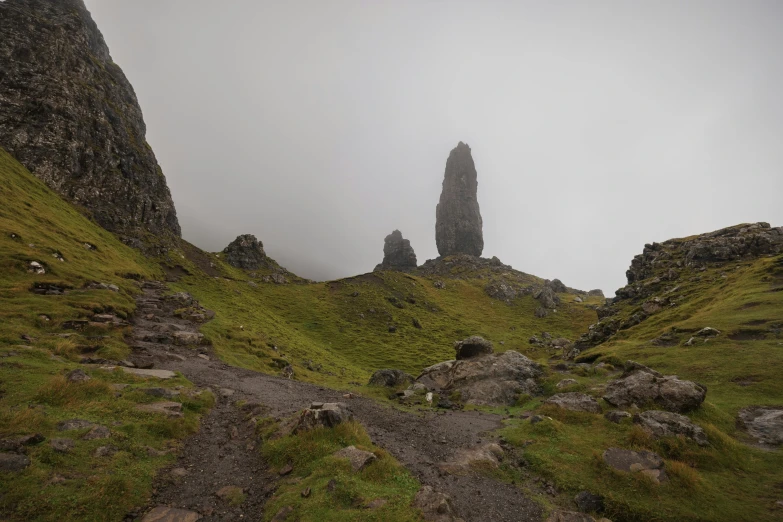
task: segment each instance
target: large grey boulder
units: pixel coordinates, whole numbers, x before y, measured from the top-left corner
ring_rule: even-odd
[[[374,372],[369,381],[369,385],[389,387],[395,387],[410,383],[415,379],[412,376],[400,370],[394,369],[381,369]]]
[[[447,161],[440,199],[436,209],[436,244],[440,256],[448,256],[456,254],[466,254],[478,257],[482,254],[484,244],[482,228],[483,224],[477,199],[477,174],[470,147],[460,141],[456,148],[451,151]]]
[[[517,352],[510,350],[500,354],[491,354],[463,360],[449,361],[432,366],[424,370],[417,380],[432,390],[447,394],[458,392],[461,401],[467,404],[486,405],[505,405],[512,404],[520,394],[533,394],[540,388],[536,380],[544,373],[541,365]]]
[[[592,397],[583,393],[572,392],[568,393],[559,393],[554,395],[545,401],[544,404],[556,405],[561,408],[571,411],[579,411],[600,414],[602,410],[597,401]]]
[[[262,243],[252,233],[239,236],[226,247],[223,251],[226,261],[232,266],[243,269],[253,270],[269,266],[269,259],[266,255]]]
[[[494,351],[492,343],[479,336],[472,336],[468,338],[454,343],[454,348],[456,352],[456,359],[459,360],[490,354]]]
[[[663,411],[651,410],[633,416],[633,422],[639,425],[646,431],[656,438],[681,435],[693,440],[700,446],[705,446],[709,444],[705,433],[703,429],[694,423],[686,416],[675,413]]]
[[[403,238],[402,234],[399,230],[395,230],[384,239],[384,257],[382,263],[376,266],[375,270],[404,270],[416,268],[417,264],[417,259],[409,240]]]
[[[746,430],[753,437],[763,444],[776,445],[783,444],[783,406],[750,406],[740,410],[738,414],[737,423],[739,427]]]
[[[665,376],[638,363],[627,361],[625,372],[621,378],[609,382],[603,397],[607,402],[617,407],[625,407],[633,405],[657,404],[667,410],[681,413],[693,410],[699,407],[705,399],[707,391],[705,387],[692,381],[681,380],[674,376]]]

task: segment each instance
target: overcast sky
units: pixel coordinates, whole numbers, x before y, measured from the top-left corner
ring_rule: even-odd
[[[478,173],[478,197],[484,221],[485,257],[496,256],[514,268],[583,289],[602,288],[610,295],[625,282],[624,272],[645,243],[700,233],[743,222],[783,222],[783,1],[508,1],[424,1],[86,0],[117,62],[135,87],[147,124],[147,136],[170,184],[185,238],[203,249],[219,251],[239,234],[252,233],[264,242],[268,254],[299,275],[321,280],[369,272],[382,258],[383,238],[397,227],[412,243],[420,263],[437,256],[434,233],[435,213],[448,152],[461,140],[471,145]]]

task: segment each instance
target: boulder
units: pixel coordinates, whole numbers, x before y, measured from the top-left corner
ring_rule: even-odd
[[[740,410],[738,414],[737,423],[738,427],[747,430],[748,434],[762,444],[775,445],[783,444],[783,406],[750,406]]]
[[[428,522],[464,522],[459,518],[454,514],[449,495],[437,492],[429,485],[424,485],[414,497],[413,508],[421,510],[424,520]]]
[[[457,254],[465,254],[480,257],[483,250],[483,224],[477,199],[477,174],[470,147],[460,141],[456,148],[452,150],[447,160],[441,196],[436,209],[436,246],[441,257]]]
[[[703,446],[708,445],[708,441],[705,433],[703,429],[695,424],[686,416],[671,412],[651,410],[633,416],[633,422],[639,425],[646,431],[656,438],[671,436],[682,435],[695,441],[698,445]]]
[[[640,452],[617,448],[609,448],[603,454],[603,459],[606,464],[616,470],[626,472],[641,473],[647,476],[656,483],[666,482],[668,479],[664,469],[664,460],[658,455],[649,451],[638,451]]]
[[[376,266],[375,270],[404,270],[416,268],[417,264],[416,254],[410,244],[410,241],[404,238],[399,230],[395,230],[384,239],[384,257],[382,263]]]
[[[604,499],[602,496],[593,494],[588,491],[580,491],[573,499],[580,511],[599,513],[604,510]]]
[[[568,289],[564,283],[558,279],[555,279],[550,282],[550,286],[554,292],[559,293],[565,293],[569,290]]]
[[[479,356],[493,353],[493,344],[479,336],[472,336],[468,338],[454,343],[454,348],[456,352],[456,359],[459,360],[467,359]]]
[[[448,361],[429,367],[416,379],[432,390],[445,394],[457,392],[465,404],[486,405],[505,405],[512,404],[520,394],[532,394],[539,390],[539,386],[535,379],[539,378],[543,373],[542,366],[512,349],[501,354],[492,354],[464,360]]]
[[[631,418],[633,416],[629,413],[621,410],[613,410],[605,413],[604,417],[611,422],[618,424],[622,422],[623,420]]]
[[[269,266],[269,259],[265,253],[262,242],[258,240],[253,234],[246,234],[239,236],[226,247],[223,251],[227,263],[237,268],[253,270]]]
[[[470,471],[473,466],[478,464],[492,468],[498,468],[500,463],[504,456],[504,451],[497,443],[489,442],[476,447],[458,449],[454,455],[448,462],[443,463],[438,467],[443,471],[453,474],[463,474]]]
[[[5,472],[20,472],[30,466],[30,459],[24,455],[12,453],[0,453],[0,471]]]
[[[323,427],[332,428],[343,422],[350,420],[352,416],[347,405],[343,403],[313,403],[310,408],[305,409],[301,414],[293,431],[296,433],[323,426]]]
[[[70,453],[75,446],[75,442],[71,439],[67,438],[54,438],[49,441],[50,445],[55,452],[62,453]]]
[[[578,411],[601,414],[601,407],[594,398],[583,393],[571,392],[569,393],[563,393],[555,394],[544,402],[544,404],[551,404],[570,411]]]
[[[699,407],[705,399],[707,391],[705,387],[692,381],[681,380],[674,376],[665,376],[638,363],[630,361],[626,363],[626,369],[623,377],[609,382],[603,398],[609,403],[617,407],[627,407],[633,405],[657,404],[667,410],[681,413],[693,410]]]
[[[592,296],[605,297],[603,291],[600,289],[594,289],[589,291],[588,292],[588,296]]]
[[[358,449],[352,445],[338,451],[333,454],[333,457],[340,458],[347,458],[351,464],[353,471],[356,472],[360,471],[378,458],[373,453]]]
[[[204,340],[204,335],[197,332],[177,331],[172,334],[174,344],[179,345],[197,345],[201,344]]]
[[[555,309],[560,303],[560,297],[555,292],[550,283],[546,282],[544,287],[537,290],[533,293],[533,297],[538,300],[544,310]]]
[[[70,382],[85,382],[91,379],[91,377],[85,373],[82,369],[74,369],[68,373],[66,378]]]
[[[389,387],[395,387],[404,385],[413,382],[414,378],[410,375],[400,370],[394,369],[383,369],[374,372],[369,381],[369,385]]]
[[[563,379],[557,383],[556,388],[560,389],[575,385],[579,384],[578,383],[575,379]]]

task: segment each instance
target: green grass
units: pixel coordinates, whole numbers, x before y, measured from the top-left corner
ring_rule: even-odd
[[[289,464],[294,465],[291,474],[282,480],[280,486],[267,505],[265,520],[270,520],[283,506],[292,506],[295,510],[292,517],[303,522],[312,521],[358,521],[399,522],[420,520],[419,514],[409,506],[420,486],[418,481],[392,457],[385,451],[372,445],[369,437],[360,424],[350,420],[332,429],[319,428],[295,435],[269,440],[263,445],[262,453],[276,471]],[[374,453],[378,459],[359,472],[354,472],[346,459],[335,458],[331,454],[350,445]],[[386,502],[383,506],[373,509],[368,507],[369,502],[380,499]],[[308,488],[311,492],[308,498],[303,498],[301,493]],[[332,480],[336,484],[331,492],[327,486]]]
[[[122,337],[126,329],[89,328],[78,333],[61,329],[63,321],[88,317],[97,312],[112,312],[123,318],[134,310],[134,295],[139,291],[133,279],[162,277],[161,269],[102,229],[59,198],[0,148],[0,340],[0,439],[39,433],[47,440],[28,449],[31,466],[20,474],[0,474],[0,518],[8,521],[121,520],[128,511],[146,502],[155,471],[173,461],[172,453],[156,454],[174,448],[180,440],[197,429],[199,415],[211,406],[211,394],[191,398],[182,395],[184,419],[167,419],[137,411],[135,405],[155,400],[136,389],[147,386],[161,386],[160,382],[147,382],[123,373],[88,369],[93,379],[84,383],[69,383],[65,377],[88,345],[96,357],[122,359],[130,352]],[[57,422],[73,418],[84,419],[110,428],[111,439],[88,441],[79,439],[87,430],[60,433],[56,428]],[[55,283],[72,289],[64,295],[36,295],[29,290],[36,283]],[[55,437],[73,438],[77,444],[71,454],[54,453],[48,441]],[[85,284],[94,281],[117,285],[120,291],[84,289]],[[39,261],[47,267],[45,276],[27,272],[30,261]],[[109,444],[118,450],[110,457],[95,457],[94,450]],[[162,386],[182,386],[185,393],[192,387],[180,376]],[[111,384],[130,384],[118,398]],[[64,261],[54,258],[56,252]]]

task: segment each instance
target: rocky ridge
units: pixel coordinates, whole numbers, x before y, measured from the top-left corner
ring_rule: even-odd
[[[102,227],[121,235],[131,246],[144,247],[148,232],[164,239],[180,237],[180,227],[166,180],[145,137],[146,129],[134,90],[120,68],[112,59],[105,41],[82,0],[7,0],[0,5],[0,144],[35,175],[66,199],[87,210]]]

